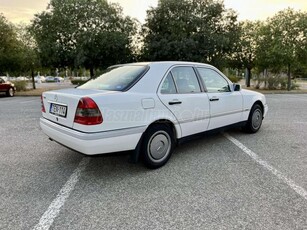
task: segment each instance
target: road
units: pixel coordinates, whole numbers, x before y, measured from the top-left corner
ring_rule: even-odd
[[[266,95],[270,109],[260,131],[254,135],[245,134],[235,129],[191,141],[178,147],[167,165],[157,170],[147,170],[141,163],[135,164],[128,163],[129,155],[125,153],[92,157],[86,157],[48,140],[39,128],[40,106],[40,97],[16,97],[12,98],[0,97],[0,223],[0,229],[220,229],[307,229],[307,150],[306,146],[307,134],[307,95]]]

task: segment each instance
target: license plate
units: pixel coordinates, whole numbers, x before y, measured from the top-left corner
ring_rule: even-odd
[[[50,111],[48,111],[52,114],[62,117],[66,117],[67,113],[67,106],[55,104],[53,103],[51,103],[50,107]]]

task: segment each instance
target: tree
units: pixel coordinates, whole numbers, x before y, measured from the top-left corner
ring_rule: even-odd
[[[226,10],[222,2],[215,0],[160,0],[156,8],[151,8],[147,13],[146,22],[143,29],[144,43],[143,55],[145,59],[152,60],[182,60],[208,62],[220,66],[223,64],[225,54],[232,52],[233,44],[238,38],[238,32],[237,15],[231,10]]]
[[[18,41],[16,31],[14,30],[14,26],[7,21],[5,17],[1,14],[0,15],[0,70],[1,74],[6,74],[7,72],[18,71],[21,69],[21,64],[20,49],[21,43]]]
[[[231,55],[230,58],[230,65],[233,67],[240,69],[244,68],[247,69],[246,84],[247,87],[250,87],[250,83],[252,70],[255,67],[256,63],[256,50],[258,46],[258,42],[259,30],[262,24],[260,21],[244,21],[240,23],[240,38],[237,43],[233,44],[236,49]]]
[[[83,66],[90,69],[91,75],[93,77],[95,68],[103,68],[111,64],[130,61],[132,59],[131,40],[135,32],[135,23],[131,18],[123,16],[121,7],[116,4],[110,4],[105,0],[71,0],[67,1],[55,0],[51,0],[50,4],[47,10],[37,15],[33,21],[32,30],[38,45],[43,64],[55,67],[74,67]]]
[[[288,77],[287,89],[291,90],[291,72],[293,68],[297,68],[298,63],[302,65],[302,61],[307,59],[307,28],[306,30],[307,20],[306,14],[299,11],[297,12],[289,8],[279,12],[265,23],[260,29],[259,44],[256,52],[258,65],[264,68],[270,68],[274,72],[286,70]]]

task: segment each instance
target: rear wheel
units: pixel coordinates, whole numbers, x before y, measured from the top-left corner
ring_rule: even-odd
[[[169,126],[162,124],[157,124],[150,127],[146,132],[144,136],[141,149],[143,160],[146,166],[153,169],[158,168],[166,164],[169,159],[170,158],[174,148],[174,143],[175,143],[172,130]]]
[[[9,97],[13,97],[14,96],[14,92],[13,88],[11,88],[7,91],[6,95]]]
[[[256,133],[260,128],[262,124],[263,114],[263,112],[261,106],[258,104],[253,105],[253,106],[249,115],[248,121],[245,127],[244,126],[244,131],[248,132],[249,133]]]

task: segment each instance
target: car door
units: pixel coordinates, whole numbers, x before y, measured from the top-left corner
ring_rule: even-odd
[[[198,67],[197,70],[206,88],[210,106],[210,121],[208,129],[210,130],[232,124],[242,121],[243,103],[243,98],[241,92],[237,91],[233,91],[232,87],[230,87],[229,83],[222,74],[213,69],[209,68],[202,67]]]
[[[203,92],[199,83],[199,80],[192,66],[176,66],[170,70],[166,76],[163,80],[160,86],[158,91],[158,95],[163,104],[173,113],[181,127],[182,136],[186,136],[205,131],[208,127],[209,121],[209,102],[207,94]]]
[[[0,80],[0,92],[2,92],[7,91],[6,87],[5,82],[1,77]]]

